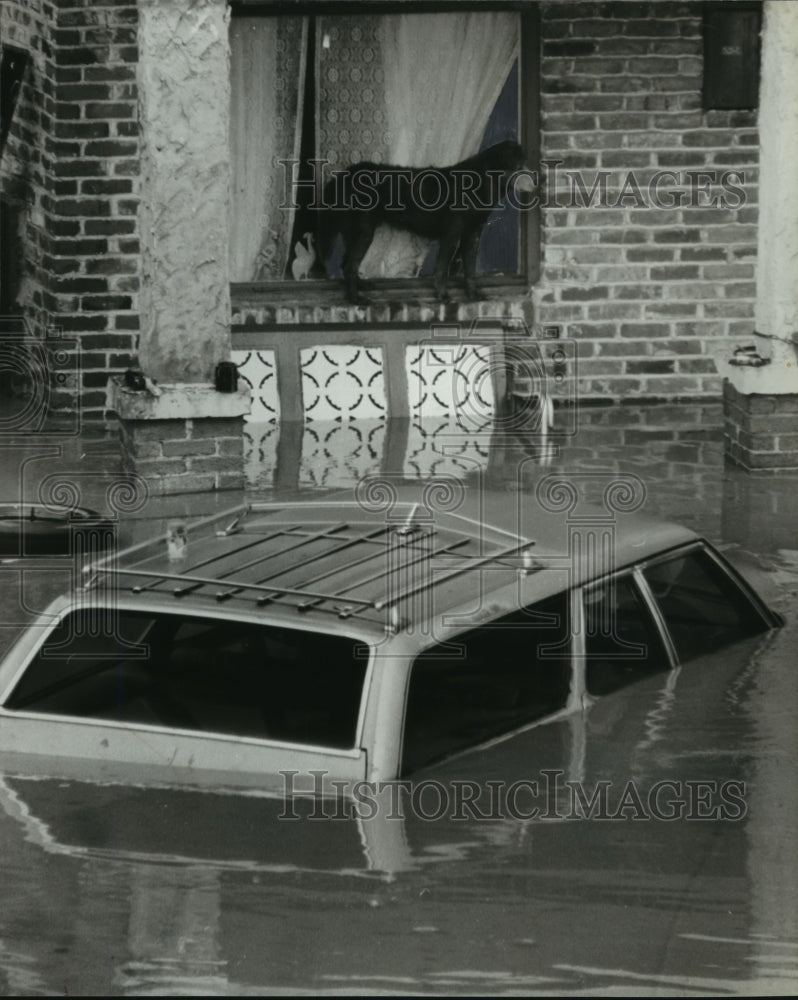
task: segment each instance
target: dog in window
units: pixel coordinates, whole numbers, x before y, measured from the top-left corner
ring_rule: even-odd
[[[410,168],[365,161],[351,165],[330,178],[323,189],[323,204],[319,211],[317,275],[330,258],[339,233],[345,246],[342,268],[347,298],[354,304],[367,304],[359,269],[379,226],[385,224],[439,242],[433,280],[436,297],[443,302],[449,298],[446,288],[451,263],[457,255],[462,262],[466,293],[471,300],[480,297],[476,279],[476,263],[480,236],[489,216],[510,190],[529,192],[535,189],[529,171],[524,169],[524,155],[521,145],[514,141],[505,141],[492,146],[454,165],[443,167]]]

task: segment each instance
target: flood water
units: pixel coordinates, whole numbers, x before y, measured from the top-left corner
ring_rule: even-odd
[[[798,480],[789,476],[750,477],[724,463],[719,406],[602,407],[559,417],[559,432],[545,438],[493,428],[457,434],[439,425],[308,425],[304,428],[248,425],[248,498],[266,498],[352,488],[362,476],[387,475],[395,480],[455,476],[475,488],[518,490],[532,477],[554,470],[599,490],[620,474],[637,477],[645,489],[644,511],[683,522],[721,546],[787,621],[783,628],[610,695],[585,712],[422,773],[394,817],[356,818],[347,809],[314,817],[307,799],[286,819],[281,801],[219,792],[98,783],[83,776],[33,774],[0,758],[0,991],[6,995],[257,995],[286,993],[531,995],[659,995],[794,994],[798,985],[798,673],[795,668],[798,643]],[[116,455],[114,442],[40,437],[0,447],[5,501],[34,496],[48,476],[78,485],[81,503],[109,512]],[[71,579],[70,561],[30,557],[0,562],[4,649],[24,622]],[[129,497],[118,524],[122,544],[148,536],[172,517],[211,512],[235,503],[239,497],[202,495],[165,499]],[[544,814],[530,819],[522,797],[513,809],[457,809],[458,788],[529,781],[548,782]],[[588,795],[602,788],[604,807],[585,819],[573,806],[575,786]]]

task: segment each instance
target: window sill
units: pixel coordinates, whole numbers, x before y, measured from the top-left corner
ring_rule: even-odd
[[[252,284],[236,283],[231,285],[232,328],[250,330],[273,329],[284,326],[365,325],[388,323],[395,325],[425,325],[431,322],[472,322],[479,319],[521,320],[532,326],[533,309],[529,286],[524,280],[486,279],[480,280],[486,297],[477,301],[466,301],[463,290],[454,283],[449,290],[452,299],[446,303],[436,301],[431,281],[408,282],[399,279],[375,281],[369,295],[372,301],[367,306],[353,305],[345,301],[342,284],[338,281],[276,282]]]

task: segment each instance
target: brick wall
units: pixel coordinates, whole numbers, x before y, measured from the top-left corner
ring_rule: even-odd
[[[541,3],[542,157],[562,162],[542,215],[542,264],[540,285],[533,291],[536,325],[562,324],[563,335],[580,343],[579,396],[586,399],[720,397],[720,385],[712,358],[713,348],[749,338],[752,330],[757,209],[757,137],[755,112],[702,112],[701,2],[555,2]],[[0,172],[1,189],[19,207],[25,269],[19,300],[41,336],[53,324],[80,341],[80,372],[54,397],[60,405],[73,407],[78,393],[85,425],[99,424],[104,416],[108,375],[128,367],[135,348],[140,260],[138,236],[137,8],[134,0],[3,0],[1,18],[4,41],[30,50],[32,58]],[[631,171],[644,196],[656,171],[673,170],[688,186],[687,170],[743,171],[745,203],[721,207],[638,204],[628,179]],[[588,207],[570,206],[568,171],[577,171],[589,190],[600,170],[607,173],[607,201],[620,203]],[[502,302],[501,315],[531,317],[530,301]],[[330,310],[301,307],[290,321],[315,323]],[[364,318],[339,316],[330,319],[361,325]]]
[[[8,20],[21,24],[37,10],[38,14],[28,25],[30,45],[37,56],[25,82],[25,103],[13,126],[15,149],[4,161],[5,182],[24,189],[30,208],[24,248],[28,278],[20,303],[34,318],[37,335],[54,325],[80,344],[78,371],[52,397],[54,407],[74,408],[78,395],[84,429],[104,420],[108,375],[129,366],[138,324],[138,133],[136,79],[137,46],[137,9],[134,0],[57,0],[50,2],[10,0]],[[29,109],[35,109],[36,135],[27,137]]]
[[[556,205],[553,184],[543,214],[541,283],[536,295],[539,322],[563,324],[564,335],[580,341],[580,398],[719,397],[720,386],[711,351],[726,338],[747,338],[752,333],[755,289],[758,142],[755,111],[702,111],[702,4],[697,2],[601,3],[550,2],[542,4],[542,158],[564,161],[558,169]],[[676,186],[690,191],[688,171],[717,170],[719,183],[709,185],[711,197],[724,196],[728,207],[692,205],[657,207],[647,189],[656,172],[675,171],[681,183],[663,179],[660,201],[667,202]],[[571,205],[569,171],[579,171],[589,191],[600,171],[605,171],[608,194],[602,206]],[[744,172],[744,200],[722,188],[719,175],[728,170]]]
[[[55,121],[53,143],[56,154],[56,188],[51,210],[51,231],[58,236],[52,244],[53,308],[64,331],[79,337],[81,345],[81,409],[86,423],[103,419],[108,375],[128,367],[138,325],[137,304],[139,253],[137,218],[138,132],[136,96],[137,7],[129,0],[57,0]]]
[[[798,394],[792,393],[773,394],[741,392],[728,381],[724,385],[724,403],[726,446],[728,456],[736,463],[746,469],[767,472],[798,469]]]

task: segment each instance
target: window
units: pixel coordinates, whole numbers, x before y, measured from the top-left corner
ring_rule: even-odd
[[[591,695],[605,695],[650,674],[670,669],[670,662],[661,637],[631,576],[612,579],[584,592],[585,618],[586,687]]]
[[[703,110],[720,109],[753,109],[758,106],[760,67],[760,35],[762,20],[761,3],[756,0],[736,0],[735,4],[716,2],[706,3],[703,11],[704,55]]]
[[[326,264],[326,273],[314,264],[319,216],[312,206],[324,182],[349,165],[362,161],[415,167],[448,166],[503,140],[524,142],[529,162],[533,101],[522,103],[532,71],[529,15],[491,5],[478,9],[464,5],[455,13],[414,6],[409,13],[384,14],[384,5],[351,5],[358,13],[341,13],[342,5],[313,4],[277,16],[245,3],[236,4],[231,22],[231,153],[233,176],[230,279],[237,284],[340,277],[342,250],[340,238]],[[492,214],[482,234],[476,273],[498,282],[524,277],[530,252],[527,216],[505,201]],[[383,226],[378,230],[360,269],[365,278],[415,280],[432,274],[438,245],[415,235]]]
[[[696,551],[655,564],[645,569],[644,575],[667,626],[681,662],[712,651],[737,640],[764,631],[768,626],[760,614],[722,567],[706,551]]]
[[[570,687],[570,656],[568,644],[568,594],[561,594],[459,636],[447,643],[438,644],[420,655],[412,666],[406,709],[402,768],[405,774],[451,754],[513,730],[565,707]]]
[[[30,665],[5,707],[12,709],[148,724],[341,748],[354,747],[366,661],[355,658],[355,640],[289,629],[232,621],[122,611],[116,635],[97,635],[92,610],[73,613],[58,626]]]

